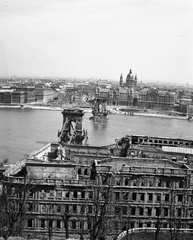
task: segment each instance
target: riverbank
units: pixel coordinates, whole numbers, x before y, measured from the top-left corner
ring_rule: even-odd
[[[161,118],[176,119],[183,120],[188,120],[187,116],[181,117],[183,116],[176,116],[163,114],[157,113],[151,113],[145,112],[147,113],[143,112],[145,113],[139,112],[137,112],[130,114],[126,112],[120,112],[115,114],[120,114],[124,115],[133,116],[150,117]],[[114,114],[116,113],[111,113]]]
[[[138,116],[153,117],[162,118],[177,119],[184,120],[188,120],[186,115],[185,117],[179,116],[175,116],[162,114],[150,113],[140,113],[136,112],[135,114],[134,112],[134,116]]]
[[[0,105],[0,109],[1,108],[5,109],[3,108],[9,108],[20,109],[22,107],[19,105]]]
[[[116,107],[108,106],[107,109],[110,115],[113,114],[119,114],[131,116],[140,116],[149,117],[162,118],[175,119],[184,120],[188,120],[188,117],[186,116],[181,116],[172,114],[168,114],[164,112],[159,112],[151,110],[148,111],[147,109],[146,111],[139,109],[130,109],[130,111],[129,112],[127,108],[124,109],[123,107]]]
[[[80,108],[84,109],[85,114],[86,112],[90,112],[92,111],[91,107],[82,107],[75,105],[71,104],[67,104],[62,106],[46,105],[29,104],[21,105],[16,105],[11,104],[7,105],[0,105],[0,109],[25,109],[40,110],[44,110],[57,111],[61,111],[65,108]]]
[[[140,111],[141,110],[129,112],[128,111],[124,111],[123,107],[119,107],[107,106],[107,109],[109,113],[109,115],[114,114],[126,115],[131,116],[136,116],[162,118],[176,119],[183,120],[188,120],[187,116],[181,116],[171,115],[163,113],[151,112],[153,111],[149,112],[148,111],[144,112]],[[23,109],[44,110],[58,111],[62,111],[64,108],[68,108],[79,107],[84,109],[84,112],[91,112],[91,108],[86,108],[71,104],[67,104],[62,106],[46,105],[38,104],[26,104],[22,105],[6,104],[8,105],[3,104],[5,105],[0,105],[0,108],[4,108]]]
[[[62,111],[64,107],[53,106],[37,105],[30,104],[20,105],[14,105],[11,104],[7,105],[0,105],[0,108],[5,109],[7,108],[12,109],[27,109],[42,110],[47,110]],[[65,106],[68,107],[70,106]]]

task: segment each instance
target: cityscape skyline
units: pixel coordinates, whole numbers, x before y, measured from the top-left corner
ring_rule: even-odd
[[[71,1],[51,0],[34,1],[14,0],[2,0],[0,4],[0,29],[1,33],[0,42],[0,77],[22,76],[27,77],[42,77],[97,78],[114,80],[118,80],[122,72],[124,80],[132,68],[133,74],[137,74],[139,82],[142,81],[168,82],[182,84],[191,83],[193,76],[193,71],[191,65],[193,58],[193,50],[192,45],[193,31],[191,28],[193,21],[192,13],[193,7],[192,1],[188,0],[184,1],[180,0],[174,1],[158,0],[154,1],[150,0],[123,0],[119,1],[113,0],[98,1],[78,0]]]

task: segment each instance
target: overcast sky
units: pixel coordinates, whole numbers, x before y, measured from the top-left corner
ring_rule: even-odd
[[[0,76],[10,76],[14,75],[18,76],[63,77],[113,79],[118,81],[122,72],[124,80],[130,69],[137,75],[139,81],[155,81],[177,83],[193,83],[193,0],[0,0]]]

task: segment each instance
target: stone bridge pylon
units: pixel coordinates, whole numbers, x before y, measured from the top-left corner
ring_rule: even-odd
[[[62,111],[63,116],[63,120],[62,127],[61,131],[58,131],[58,140],[59,144],[63,145],[68,144],[75,144],[82,145],[84,140],[87,138],[87,131],[84,130],[82,124],[82,118],[84,114],[82,109],[78,109],[70,108],[72,109],[67,108]]]

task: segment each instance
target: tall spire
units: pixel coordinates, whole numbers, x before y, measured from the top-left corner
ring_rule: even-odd
[[[124,85],[123,84],[123,77],[121,72],[120,81],[120,86]]]

